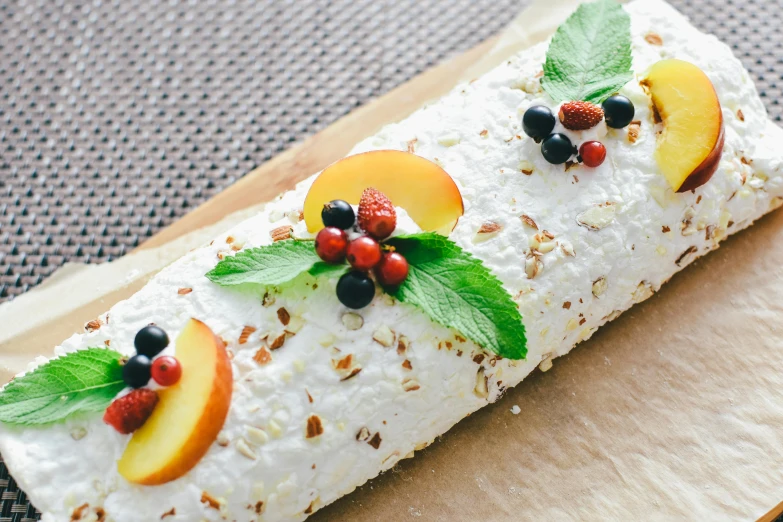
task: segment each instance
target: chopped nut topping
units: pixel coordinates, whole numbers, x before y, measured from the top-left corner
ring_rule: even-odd
[[[487,137],[488,133],[488,131],[489,130],[485,129],[481,131],[479,135],[482,137]]]
[[[603,276],[593,282],[592,287],[592,292],[595,297],[600,297],[606,290],[608,286],[607,278]]]
[[[486,378],[484,367],[480,367],[477,372],[476,376],[476,380],[474,388],[474,393],[477,397],[486,399],[489,395],[487,377]]]
[[[400,335],[398,340],[397,351],[398,354],[401,355],[406,352],[409,347],[410,343],[409,339],[405,336],[404,335]]]
[[[87,432],[86,428],[79,426],[75,426],[77,427],[73,427],[70,431],[70,434],[73,439],[77,441],[82,439],[86,436]]]
[[[395,335],[393,331],[386,325],[381,325],[373,334],[373,339],[380,344],[385,347],[391,347],[394,343],[395,339]]]
[[[312,513],[314,509],[315,501],[312,501],[309,505],[303,512],[303,513],[308,515]]]
[[[364,321],[362,316],[358,314],[349,312],[342,315],[342,322],[346,329],[353,331],[360,329],[363,325]]]
[[[613,203],[607,202],[597,205],[595,205],[579,214],[576,219],[578,224],[590,230],[597,231],[610,225],[614,220],[617,206]]]
[[[311,415],[307,420],[306,433],[306,438],[308,439],[317,437],[323,434],[324,430],[322,422],[319,416],[315,415]]]
[[[293,227],[289,225],[284,225],[274,229],[269,233],[274,242],[290,239],[292,237]]]
[[[565,301],[562,307],[565,309],[570,309],[571,306],[571,302],[569,301]]]
[[[380,432],[376,432],[368,442],[368,444],[377,450],[380,446],[382,441],[382,439],[379,433]]]
[[[669,226],[663,225],[662,227],[662,231],[663,233],[667,233],[671,230]]]
[[[362,371],[360,370],[362,370],[361,366],[357,365],[357,366],[353,368],[349,374],[340,379],[342,381],[346,381],[352,378]]]
[[[739,120],[744,122],[745,120],[744,114],[741,109],[738,109],[736,113],[737,117]]]
[[[200,502],[203,504],[206,504],[211,508],[220,510],[220,502],[211,495],[203,490]]]
[[[245,457],[251,460],[256,460],[257,456],[253,450],[252,450],[247,442],[244,438],[240,438],[237,440],[236,447],[238,452]]]
[[[407,378],[402,381],[402,387],[405,392],[409,392],[419,390],[421,387],[417,380]]]
[[[645,36],[645,40],[652,45],[660,46],[663,45],[663,41],[661,37],[656,33],[650,32],[652,33],[649,33]]]
[[[367,427],[362,427],[356,435],[356,440],[359,441],[366,441],[370,439],[370,433]]]
[[[636,289],[632,295],[632,299],[633,299],[635,303],[639,303],[647,299],[652,296],[654,292],[650,284],[643,281],[639,283]]]
[[[256,328],[251,326],[245,325],[240,335],[238,340],[238,344],[245,344],[252,333],[253,334],[256,330]]]
[[[697,247],[693,246],[692,246],[687,249],[679,256],[675,262],[676,266],[681,266],[681,264],[685,259],[685,258],[694,253],[697,252]]]
[[[407,144],[407,152],[412,153],[416,152],[415,151],[415,146],[418,140],[417,138],[413,138],[413,139],[408,141]]]
[[[575,252],[571,243],[563,240],[562,241],[561,239],[560,244],[561,249],[565,255],[571,257],[575,257]]]
[[[230,440],[227,434],[223,431],[222,431],[220,432],[219,432],[216,438],[216,442],[219,446],[223,447],[227,447],[230,443]]]
[[[262,302],[262,303],[264,307],[269,307],[273,305],[275,303],[276,299],[274,295],[269,294],[269,292],[265,292]]]
[[[630,143],[634,143],[637,141],[640,134],[641,126],[641,121],[635,120],[629,124],[627,134]]]
[[[92,332],[100,329],[103,323],[100,319],[95,319],[86,323],[84,327],[87,332]]]
[[[487,221],[483,223],[478,231],[478,234],[490,234],[498,232],[502,230],[502,226],[496,222],[492,221]]]
[[[542,360],[539,364],[539,369],[543,372],[545,372],[551,369],[553,365],[552,360],[551,354],[546,354]]]
[[[305,389],[305,390],[309,403],[313,403],[314,401],[313,397],[311,395],[307,389]]]
[[[481,353],[477,353],[479,354],[474,355],[473,359],[472,359],[474,363],[479,364],[481,364],[485,358],[485,354]]]
[[[287,326],[289,324],[291,317],[288,311],[283,307],[282,307],[277,310],[277,314],[278,318],[283,325],[283,326]]]
[[[193,289],[188,287],[186,288],[179,288],[177,292],[179,296],[180,295],[186,295],[192,292],[194,290]]]
[[[250,425],[246,425],[245,429],[247,436],[248,441],[256,445],[262,445],[269,441],[269,437],[264,430]]]
[[[532,162],[525,160],[521,160],[518,165],[518,169],[525,175],[529,176],[533,174],[534,170],[534,166]]]
[[[410,361],[411,360],[405,359],[402,363],[402,367],[408,370],[412,370],[412,365]]]
[[[525,272],[528,279],[532,279],[536,277],[543,269],[543,262],[535,255],[530,254],[526,257],[525,264]]]
[[[263,345],[255,354],[252,359],[260,365],[264,365],[272,361],[271,352]]]
[[[334,369],[339,370],[343,370],[351,368],[352,364],[353,354],[349,354],[339,360],[332,360],[332,364]]]
[[[520,217],[524,224],[538,231],[538,227],[536,223],[530,216],[522,214]]]
[[[162,520],[169,516],[175,516],[176,514],[176,508],[172,507],[170,510],[162,514],[160,518]]]
[[[285,333],[282,333],[274,339],[272,341],[269,347],[271,351],[272,350],[275,350],[280,348],[284,345],[286,338],[287,338]]]
[[[264,511],[264,502],[262,501],[257,501],[254,507],[254,509],[255,513],[261,515]]]

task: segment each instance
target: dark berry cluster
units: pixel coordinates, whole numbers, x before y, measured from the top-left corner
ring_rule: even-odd
[[[338,299],[345,306],[354,309],[362,308],[370,304],[375,294],[375,284],[370,274],[371,270],[376,280],[384,287],[399,286],[408,276],[408,263],[402,255],[382,245],[381,241],[389,236],[396,228],[396,216],[393,206],[386,196],[374,189],[366,189],[363,194],[360,202],[358,219],[351,205],[342,200],[335,200],[326,204],[322,212],[322,220],[325,226],[316,236],[315,247],[318,256],[327,263],[340,264],[346,261],[353,267],[339,279],[336,290]],[[366,233],[349,241],[348,229],[355,229]]]
[[[158,356],[169,344],[169,337],[164,330],[154,325],[150,325],[141,329],[135,337],[134,342],[137,354],[131,357],[125,364],[123,368],[123,379],[130,388],[140,388],[146,386],[151,378],[158,384],[162,386],[172,386],[178,382],[182,373],[182,369],[178,360],[171,356]]]
[[[553,133],[557,118],[547,106],[537,105],[528,109],[523,116],[523,129],[526,134],[541,144],[541,152],[545,159],[551,164],[563,164],[576,155],[576,160],[589,167],[595,168],[602,164],[606,156],[606,147],[598,141],[590,141],[583,143],[577,149],[566,135],[561,133]],[[613,95],[604,101],[601,108],[595,107],[600,121],[600,109],[608,127],[623,128],[632,121],[635,111],[633,104],[628,98],[621,95]],[[569,102],[566,106],[573,107],[574,111],[584,111],[587,104],[583,102]],[[584,115],[579,113],[580,118],[573,118],[574,122],[584,122]],[[563,113],[561,108],[560,118],[562,122],[569,116]],[[584,126],[576,128],[584,129]]]

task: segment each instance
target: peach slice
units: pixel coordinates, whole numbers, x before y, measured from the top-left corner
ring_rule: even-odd
[[[721,106],[712,82],[703,71],[691,63],[675,59],[668,59],[654,63],[641,84],[648,89],[654,108],[662,120],[663,130],[657,140],[655,155],[658,165],[673,189],[679,193],[695,189],[708,181],[717,169],[723,149],[725,137]]]
[[[222,428],[228,413],[233,387],[232,369],[223,342],[202,322],[191,319],[177,338],[175,354],[182,367],[182,377],[178,383],[159,392],[159,401],[152,415],[140,429],[135,432],[118,464],[119,473],[130,482],[146,485],[157,485],[166,483],[181,477],[196,465],[206,453]]]
[[[394,150],[379,150],[353,155],[338,161],[326,168],[315,180],[306,197],[304,207],[304,217],[309,231],[315,233],[324,227],[320,216],[324,205],[333,199],[341,199],[353,204],[358,204],[362,193],[367,188],[372,187],[384,193],[394,205],[404,208],[415,222],[425,231],[435,231],[447,236],[451,232],[464,211],[462,196],[453,179],[439,166],[428,160],[410,153]]]

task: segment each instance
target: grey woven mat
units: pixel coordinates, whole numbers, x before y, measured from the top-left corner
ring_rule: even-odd
[[[244,0],[173,1],[163,0],[0,0],[0,301],[22,293],[39,282],[66,261],[101,262],[116,258],[296,141],[319,130],[357,106],[399,84],[450,55],[468,49],[501,29],[527,0],[312,0],[308,1]],[[783,86],[783,0],[672,0],[701,28],[729,43],[756,80],[770,114],[780,122],[783,110],[779,103]],[[39,518],[0,462],[0,522],[32,520]]]

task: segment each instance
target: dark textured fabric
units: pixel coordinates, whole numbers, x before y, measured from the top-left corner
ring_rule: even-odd
[[[0,301],[22,293],[39,282],[66,261],[99,262],[115,259],[296,141],[319,130],[366,101],[385,92],[450,55],[468,49],[500,30],[528,0],[312,0],[299,2],[272,0],[125,1],[0,0]],[[754,77],[771,116],[780,122],[783,110],[779,104],[783,87],[783,0],[672,0],[697,26],[730,44]],[[38,519],[0,462],[0,522]]]

